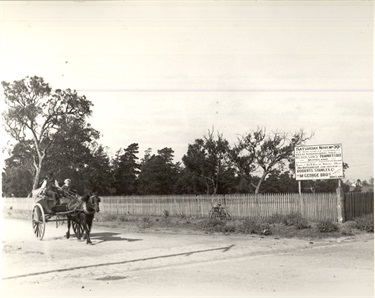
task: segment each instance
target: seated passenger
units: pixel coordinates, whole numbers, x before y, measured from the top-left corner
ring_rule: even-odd
[[[43,193],[46,197],[45,199],[45,203],[43,206],[45,209],[47,213],[52,213],[52,211],[49,207],[48,203],[48,199],[51,198],[52,200],[52,208],[58,204],[58,198],[59,200],[58,191],[58,185],[57,181],[53,178],[53,173],[48,174],[42,184]]]
[[[66,196],[67,198],[72,196],[76,197],[77,196],[76,192],[71,186],[71,179],[66,179],[64,180],[64,184],[61,188],[61,189],[65,198]]]

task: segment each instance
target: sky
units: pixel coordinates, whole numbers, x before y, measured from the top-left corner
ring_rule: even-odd
[[[279,131],[291,133],[304,129],[307,133],[314,132],[314,137],[306,144],[342,144],[344,161],[349,164],[345,179],[368,180],[374,176],[373,139],[373,77],[374,1],[57,1],[0,1],[0,80],[9,82],[33,75],[41,76],[55,89],[70,88],[87,97],[93,104],[93,115],[88,121],[103,134],[100,140],[111,155],[133,143],[138,143],[140,148],[138,157],[142,158],[146,149],[152,148],[152,154],[165,147],[175,150],[175,162],[180,161],[190,144],[213,129],[221,133],[233,145],[238,137],[258,127],[265,127],[268,132]]]

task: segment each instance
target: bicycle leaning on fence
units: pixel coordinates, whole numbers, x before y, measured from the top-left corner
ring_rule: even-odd
[[[222,220],[231,219],[231,215],[230,214],[226,209],[226,208],[219,203],[215,204],[213,204],[209,212],[209,218],[212,219],[218,219]]]

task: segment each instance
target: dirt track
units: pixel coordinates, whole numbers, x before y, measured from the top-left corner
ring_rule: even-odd
[[[374,297],[374,247],[373,234],[369,234],[339,239],[312,240],[278,239],[274,237],[215,235],[173,235],[169,234],[123,233],[121,229],[111,230],[93,227],[92,240],[94,245],[89,246],[73,237],[68,240],[63,237],[66,231],[66,225],[56,229],[54,223],[48,223],[43,241],[37,241],[33,234],[30,221],[3,218],[3,265],[1,297],[20,296],[24,297],[43,296],[54,297],[73,296],[137,296],[162,297],[171,296],[216,297],[220,296],[231,297],[281,297],[285,296],[312,297],[359,297]]]

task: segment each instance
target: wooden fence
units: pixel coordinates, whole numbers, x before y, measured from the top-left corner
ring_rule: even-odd
[[[292,194],[246,195],[205,196],[152,196],[104,197],[101,209],[105,213],[121,215],[131,214],[142,215],[162,215],[165,210],[172,216],[182,216],[207,217],[213,203],[218,202],[225,206],[233,218],[253,218],[266,217],[275,214],[287,214],[293,212],[299,212],[305,217],[310,220],[337,220],[336,199],[336,194],[328,194],[306,194],[300,195],[296,194]]]
[[[126,215],[152,215],[161,216],[167,211],[171,216],[202,217],[207,217],[212,204],[219,202],[226,207],[233,218],[262,218],[276,214],[287,214],[293,212],[299,212],[307,219],[313,221],[326,220],[337,221],[337,197],[335,193],[318,193],[314,194],[269,194],[255,195],[251,194],[241,195],[192,196],[185,195],[175,196],[111,196],[101,197],[102,201],[100,207],[103,214]],[[345,195],[345,212],[346,220],[350,220],[354,217],[374,212],[374,193],[349,193]],[[34,204],[32,198],[2,198],[3,209],[31,210]]]
[[[354,218],[365,214],[372,213],[374,212],[374,193],[360,193],[353,192],[349,193],[345,193],[345,210],[344,208],[345,215],[345,220],[350,220]]]

